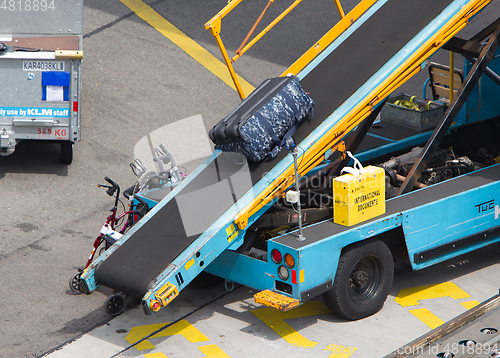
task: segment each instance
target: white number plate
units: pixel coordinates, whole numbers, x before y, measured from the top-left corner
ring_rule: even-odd
[[[23,70],[26,71],[64,71],[65,65],[64,67],[64,62],[56,61],[23,61]]]

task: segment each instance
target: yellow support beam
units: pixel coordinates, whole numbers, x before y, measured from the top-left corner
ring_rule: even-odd
[[[230,74],[236,89],[242,101],[246,97],[240,84],[238,77],[235,72],[232,63],[242,55],[273,27],[280,21],[303,0],[296,0],[261,32],[245,46],[241,49],[238,49],[236,56],[230,59],[220,36],[221,24],[222,19],[234,9],[242,0],[232,0],[217,14],[205,24],[205,29],[209,29],[215,38]],[[263,13],[257,23],[258,23],[263,15]],[[269,4],[274,1],[272,0]],[[252,28],[251,32],[253,32]],[[246,38],[244,42],[246,42]]]
[[[230,59],[220,36],[221,24],[222,19],[234,9],[242,0],[230,0],[226,6],[210,20],[204,25],[205,29],[210,30],[212,34],[215,38],[229,72],[239,96],[242,101],[245,97],[245,95],[242,88],[237,75],[232,65],[232,61]]]
[[[294,2],[264,29],[257,35],[232,58],[231,62],[234,62],[259,40],[273,27],[280,21],[292,10],[303,0],[295,0]]]
[[[449,98],[450,104],[453,100],[454,94],[454,52],[450,51],[450,65],[449,74],[450,78],[449,83]]]
[[[237,75],[232,65],[232,61],[230,59],[220,36],[221,21],[218,19],[211,23],[210,30],[212,34],[215,38],[218,46],[223,57],[228,70],[232,80],[239,95],[241,100],[242,100],[246,97],[243,91],[242,87],[240,83]]]
[[[339,0],[335,0],[335,3],[338,11],[341,18],[341,19],[345,17],[345,15]]]

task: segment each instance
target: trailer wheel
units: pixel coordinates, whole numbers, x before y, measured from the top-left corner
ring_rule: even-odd
[[[73,142],[69,141],[64,141],[60,143],[60,161],[65,164],[71,164],[73,159]]]
[[[332,289],[323,295],[325,303],[336,315],[349,320],[357,320],[372,315],[381,309],[387,297],[392,284],[394,269],[392,254],[386,244],[381,241],[374,241],[366,244],[360,244],[354,245],[343,252],[339,262]]]
[[[116,316],[120,314],[126,310],[125,300],[125,296],[122,294],[113,294],[107,298],[105,304],[105,308],[107,313],[112,316]]]
[[[72,276],[69,281],[69,286],[72,292],[79,294],[83,293],[82,292],[79,288],[79,283],[81,279],[81,272],[78,272],[78,273]]]

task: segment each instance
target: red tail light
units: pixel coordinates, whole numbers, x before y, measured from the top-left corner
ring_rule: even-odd
[[[278,264],[281,263],[282,259],[282,254],[277,249],[273,249],[271,252],[271,257],[273,261],[273,262]]]

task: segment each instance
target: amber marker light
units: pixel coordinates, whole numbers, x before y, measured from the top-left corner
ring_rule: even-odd
[[[288,253],[286,255],[285,253],[284,260],[285,263],[289,268],[293,268],[295,265],[295,261],[292,255]]]

